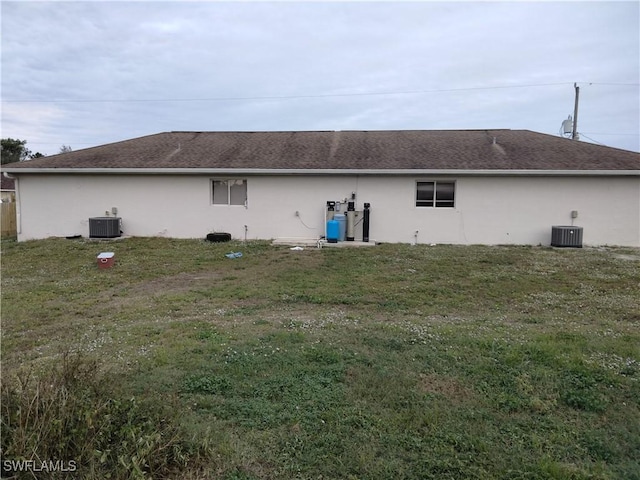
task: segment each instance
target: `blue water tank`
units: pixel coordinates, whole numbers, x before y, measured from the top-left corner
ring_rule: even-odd
[[[334,219],[335,220],[339,223],[339,234],[338,241],[345,241],[346,237],[346,233],[347,221],[346,215],[341,212],[336,212]]]
[[[339,238],[340,232],[339,222],[335,220],[329,220],[327,223],[326,236],[327,242],[332,243],[337,243]]]

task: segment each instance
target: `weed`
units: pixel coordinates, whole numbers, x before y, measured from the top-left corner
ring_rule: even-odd
[[[11,470],[12,461],[53,462],[63,461],[73,466],[73,471],[83,478],[142,478],[173,475],[195,459],[207,457],[206,449],[189,441],[179,425],[177,416],[162,404],[144,402],[132,397],[114,396],[106,387],[106,375],[98,373],[97,364],[81,357],[63,354],[60,366],[36,376],[30,371],[23,372],[13,382],[4,381],[2,385],[2,457],[3,474],[17,474],[21,477],[31,478],[31,473]],[[58,478],[60,471],[38,471],[39,478]]]
[[[184,382],[183,391],[189,393],[218,394],[224,394],[231,387],[229,380],[223,377],[212,375],[200,374],[202,375],[192,375],[186,378]]]
[[[562,384],[563,386],[560,396],[561,400],[568,406],[582,410],[594,412],[603,412],[606,408],[609,402],[608,396],[604,392],[602,386],[606,380],[600,371],[583,368],[572,368],[564,372]]]

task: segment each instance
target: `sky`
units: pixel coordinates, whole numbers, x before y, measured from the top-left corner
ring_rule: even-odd
[[[64,145],[75,150],[167,131],[255,131],[524,129],[559,136],[562,121],[573,115],[577,84],[579,88],[578,129],[580,140],[640,152],[640,2],[605,1],[523,2],[365,2],[361,1],[299,2],[146,2],[1,1],[1,136],[26,140],[29,150],[52,156]]]

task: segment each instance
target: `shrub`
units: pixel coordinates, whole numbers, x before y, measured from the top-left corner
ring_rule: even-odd
[[[4,382],[1,387],[2,466],[4,475],[15,474],[33,479],[32,473],[11,471],[13,460],[31,461],[39,470],[43,462],[60,462],[68,468],[70,461],[79,477],[120,479],[165,478],[207,457],[207,446],[197,446],[187,438],[170,406],[156,398],[142,403],[136,397],[123,398],[108,389],[111,384],[105,373],[100,373],[97,362],[66,354],[59,365],[38,376],[31,372],[23,373],[12,381]],[[59,478],[60,471],[48,471],[38,471],[39,478]]]

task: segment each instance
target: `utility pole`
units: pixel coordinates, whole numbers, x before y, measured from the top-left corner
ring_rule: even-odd
[[[578,112],[579,92],[579,88],[576,83],[574,83],[575,93],[575,99],[574,112],[573,121],[572,140],[574,140],[579,139],[577,131],[578,117]]]

